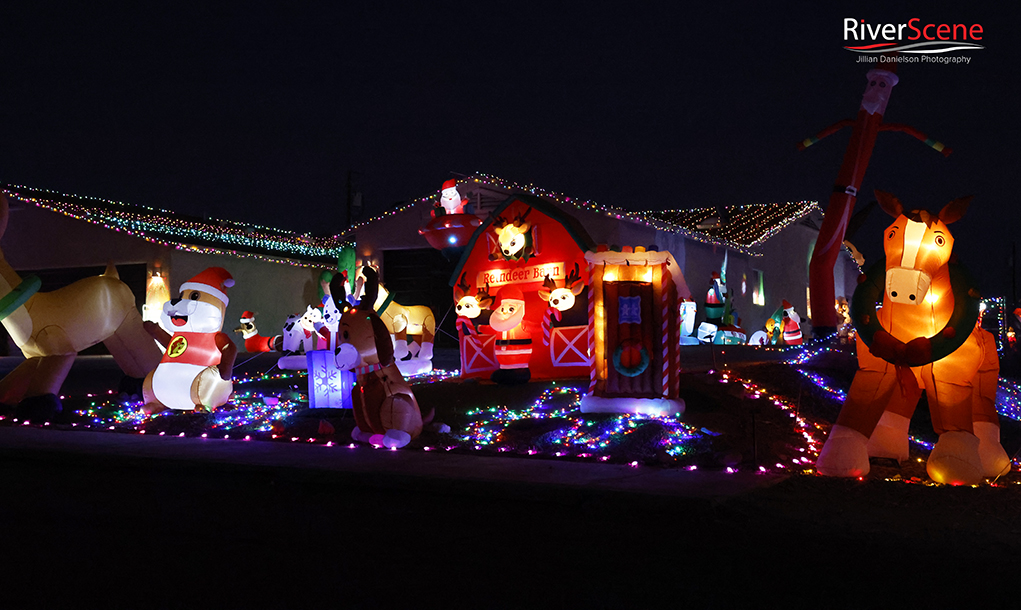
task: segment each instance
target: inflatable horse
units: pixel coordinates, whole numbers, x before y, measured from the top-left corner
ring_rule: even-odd
[[[947,226],[963,216],[971,197],[952,201],[936,215],[923,210],[905,211],[898,198],[877,190],[877,200],[896,220],[886,229],[884,241],[885,258],[868,269],[852,299],[851,316],[856,328],[859,366],[846,401],[816,463],[820,475],[858,477],[869,472],[869,457],[889,457],[902,461],[908,458],[908,424],[924,388],[935,430],[940,436],[927,461],[927,472],[934,481],[951,484],[974,484],[1009,471],[1010,461],[999,442],[999,423],[994,404],[999,368],[994,339],[977,326],[978,296],[963,269],[952,260],[953,238]]]
[[[114,266],[110,265],[103,275],[86,278],[51,292],[38,293],[41,283],[37,276],[20,277],[0,253],[0,320],[27,359],[0,381],[0,403],[17,406],[21,416],[47,418],[61,410],[60,389],[79,351],[103,342],[126,376],[141,379],[159,363],[160,352],[144,329],[131,289],[121,281]],[[7,198],[0,192],[0,238],[7,228],[9,206]]]

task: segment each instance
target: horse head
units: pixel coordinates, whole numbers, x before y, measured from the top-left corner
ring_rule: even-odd
[[[906,211],[900,201],[892,194],[876,190],[876,196],[882,208],[896,219],[885,231],[884,248],[886,258],[885,295],[888,302],[915,305],[923,303],[927,297],[931,300],[939,295],[929,295],[929,290],[933,277],[950,262],[954,240],[947,225],[959,220],[964,214],[972,197],[961,198],[950,202],[936,215],[924,210]]]

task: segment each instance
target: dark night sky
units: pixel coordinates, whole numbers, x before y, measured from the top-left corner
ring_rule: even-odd
[[[948,159],[904,134],[881,133],[863,187],[865,194],[877,187],[898,194],[908,207],[938,208],[958,195],[975,194],[972,211],[954,228],[959,255],[979,278],[984,293],[1010,294],[1008,254],[1021,225],[1015,185],[1021,165],[1018,10],[965,3],[929,3],[913,9],[846,3],[763,4],[752,10],[675,4],[655,10],[632,3],[537,8],[518,2],[487,10],[474,3],[437,6],[372,3],[293,4],[249,2],[226,8],[176,3],[115,10],[39,2],[0,8],[2,61],[0,181],[317,233],[340,230],[346,173],[357,170],[369,213],[430,193],[454,172],[482,172],[632,210],[815,199],[825,205],[847,144],[848,130],[799,153],[794,143],[857,111],[868,70],[843,48],[842,17],[858,17],[872,23],[945,22],[983,25],[985,49],[972,52],[970,65],[902,64],[885,119],[910,124],[955,148]],[[855,239],[867,255],[877,256],[884,219],[877,211]]]

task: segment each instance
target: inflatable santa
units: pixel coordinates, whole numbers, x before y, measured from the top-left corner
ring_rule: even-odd
[[[535,324],[525,319],[525,301],[521,290],[512,285],[502,288],[497,294],[495,308],[491,316],[489,326],[490,332],[498,337],[495,342],[495,355],[500,368],[492,374],[492,380],[499,383],[524,383],[530,379],[529,362],[533,349],[532,337]]]

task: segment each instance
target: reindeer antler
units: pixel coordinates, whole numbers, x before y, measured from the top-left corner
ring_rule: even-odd
[[[459,288],[466,293],[470,290],[470,285],[466,282],[466,278],[467,272],[464,272],[455,286],[457,288]]]
[[[543,287],[551,291],[557,289],[556,282],[547,274],[545,277],[543,284]]]
[[[565,280],[565,287],[570,287],[574,283],[581,280],[580,272],[579,268],[579,264],[576,262],[573,269],[570,273]]]
[[[487,281],[484,288],[479,288],[477,296],[480,301],[483,297],[493,298],[489,291],[489,282]]]

